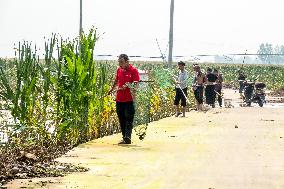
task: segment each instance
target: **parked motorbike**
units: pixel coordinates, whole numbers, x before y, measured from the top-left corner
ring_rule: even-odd
[[[245,81],[244,84],[244,102],[245,102],[247,106],[251,106],[251,103],[259,103],[257,104],[261,107],[263,107],[263,104],[266,103],[265,98],[265,90],[264,90],[266,86],[265,83],[261,82],[255,82]]]

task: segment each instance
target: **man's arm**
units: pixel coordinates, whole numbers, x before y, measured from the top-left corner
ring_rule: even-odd
[[[196,85],[197,78],[196,75],[194,75],[192,83],[192,86]]]
[[[223,82],[223,78],[222,74],[219,74],[220,79],[219,80],[221,84]]]
[[[203,83],[206,84],[208,83],[208,79],[207,75],[203,74],[202,73],[203,79]]]
[[[115,87],[116,87],[118,82],[117,79],[115,79],[113,84],[111,88],[108,93],[109,96],[113,91]]]
[[[196,84],[197,80],[196,75],[194,75],[192,83],[192,89],[194,92],[196,88]]]
[[[174,83],[175,84],[179,84],[178,78],[180,77],[172,74],[171,73],[172,79],[172,80]]]

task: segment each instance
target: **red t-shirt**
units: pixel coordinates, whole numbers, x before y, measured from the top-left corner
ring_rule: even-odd
[[[126,82],[130,82],[131,83],[135,81],[137,81],[137,83],[140,79],[138,70],[130,64],[129,64],[128,68],[125,70],[119,67],[117,70],[116,79],[118,82],[118,88],[122,87]],[[120,90],[117,91],[116,101],[119,102],[126,102],[133,101],[130,90],[127,86],[127,88]]]

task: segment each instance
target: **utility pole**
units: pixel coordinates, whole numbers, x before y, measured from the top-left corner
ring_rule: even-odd
[[[81,51],[81,35],[83,31],[82,26],[82,0],[80,0],[80,14],[79,29],[79,39],[78,37],[79,42],[78,49],[80,53]]]
[[[168,67],[171,67],[172,65],[172,60],[173,44],[173,27],[174,11],[174,0],[171,0],[170,11],[170,23],[169,38],[169,46],[168,61]]]
[[[79,32],[79,36],[80,36],[83,30],[82,27],[82,0],[80,0],[80,21]]]

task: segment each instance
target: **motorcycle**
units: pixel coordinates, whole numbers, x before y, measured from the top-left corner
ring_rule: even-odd
[[[266,86],[265,83],[261,82],[255,82],[245,81],[244,84],[244,102],[245,102],[247,106],[251,106],[251,103],[259,103],[257,104],[261,107],[263,107],[263,104],[266,103],[265,96],[265,90],[264,90]]]

